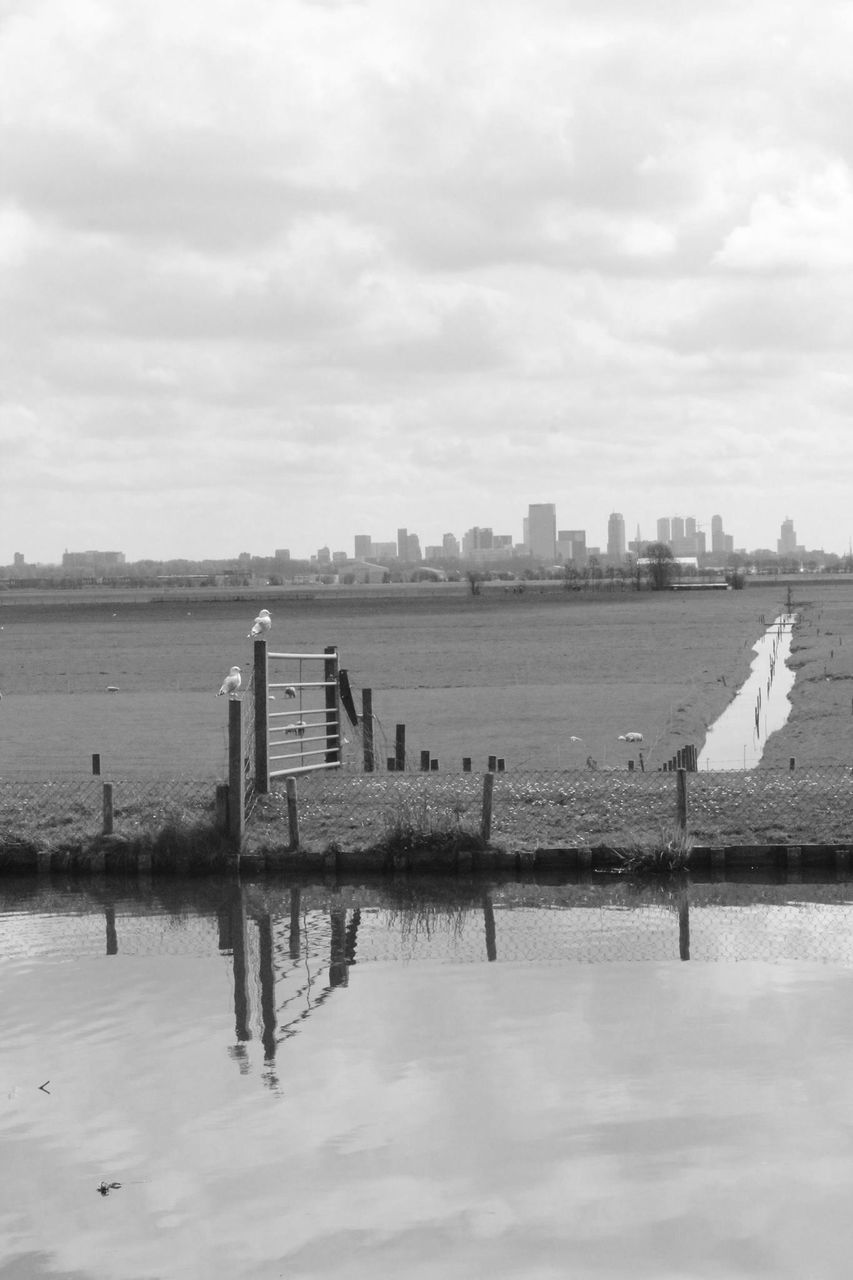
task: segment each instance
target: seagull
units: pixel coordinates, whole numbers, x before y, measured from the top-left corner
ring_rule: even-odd
[[[569,739],[570,742],[575,743],[579,743],[584,740],[580,737],[572,735]]]
[[[255,619],[248,638],[256,638],[268,632],[271,627],[271,616],[268,610],[262,609]]]
[[[284,687],[284,694],[285,698],[292,699],[296,698],[296,691],[295,687],[289,685]]]
[[[630,732],[623,735],[619,735],[618,740],[630,743],[643,742],[643,734],[639,732]]]
[[[241,686],[241,675],[239,666],[231,666],[229,673],[223,681],[217,696],[227,695],[232,698],[235,697]]]

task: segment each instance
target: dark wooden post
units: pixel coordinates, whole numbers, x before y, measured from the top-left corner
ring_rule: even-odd
[[[237,887],[231,901],[231,923],[230,934],[232,950],[234,989],[235,1032],[238,1042],[251,1041],[248,958],[246,913],[242,889]]]
[[[114,815],[113,804],[113,785],[110,783],[103,783],[103,835],[109,835],[113,834]]]
[[[497,959],[496,944],[496,930],[494,910],[490,893],[486,892],[483,900],[484,922],[487,960],[492,963]]]
[[[99,776],[101,772],[100,754],[94,753],[91,758],[92,760],[92,772],[93,776]]]
[[[439,771],[439,760],[436,758],[431,758],[429,761],[429,765],[430,771]]]
[[[217,784],[215,794],[215,809],[216,817],[215,822],[217,830],[222,832],[227,833],[228,829],[228,797],[229,791],[228,784]]]
[[[228,834],[239,848],[244,835],[245,805],[243,757],[242,705],[239,699],[233,698],[228,700],[228,784],[229,788],[228,811]]]
[[[287,777],[285,782],[286,792],[289,834],[289,851],[295,851],[299,849],[300,841],[298,810],[298,800],[297,783],[295,777]]]
[[[681,830],[685,830],[687,826],[688,808],[687,771],[684,767],[678,767],[676,771],[677,785],[677,825]]]
[[[497,771],[501,772],[505,771],[505,758],[498,757],[496,762],[497,766]]]
[[[420,754],[420,767],[421,771],[430,771],[430,750],[422,750]]]
[[[679,954],[682,961],[690,960],[689,901],[688,893],[684,890],[679,896],[678,912],[679,920]]]
[[[497,765],[497,757],[494,755],[490,755],[488,758],[488,768],[489,772],[495,772]]]
[[[374,726],[372,704],[372,689],[362,689],[362,713],[361,717],[362,729],[364,771],[369,773],[374,771],[375,767],[374,742]]]
[[[492,808],[493,798],[494,772],[488,772],[484,775],[483,784],[483,801],[481,825],[481,835],[484,843],[489,843],[491,836]]]
[[[395,771],[405,771],[405,740],[406,732],[404,724],[397,724],[395,731]]]
[[[794,772],[795,768],[795,757],[789,757],[789,770]]]
[[[470,757],[463,757],[462,762],[462,768],[463,772],[471,772],[471,768],[472,762]]]
[[[118,954],[118,946],[114,906],[108,904],[105,908],[106,942],[106,954],[109,956]]]
[[[289,957],[294,960],[298,960],[300,956],[300,925],[301,891],[299,887],[293,887],[290,892],[290,921],[288,949]]]
[[[633,759],[629,759],[627,765],[628,771],[633,772],[634,770],[634,763],[635,763]]]
[[[265,912],[258,920],[259,971],[261,994],[262,1041],[265,1061],[269,1063],[274,1060],[276,1053],[276,1014],[274,958],[274,944],[271,914]]]
[[[396,765],[395,757],[391,756],[386,758],[387,766],[387,772],[395,771]]]
[[[260,794],[266,794],[269,790],[268,736],[268,672],[267,643],[265,639],[259,638],[254,641],[254,723],[255,745],[255,789]]]
[[[324,668],[327,743],[326,764],[340,764],[341,753],[340,713],[337,662],[337,646],[326,646],[324,650],[326,656]]]

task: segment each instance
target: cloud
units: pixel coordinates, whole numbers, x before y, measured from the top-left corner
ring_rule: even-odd
[[[370,459],[373,513],[391,529],[419,526],[424,544],[441,531],[491,523],[519,537],[526,503],[550,489],[561,526],[586,524],[599,542],[610,507],[623,510],[630,527],[676,504],[677,485],[690,483],[694,501],[721,506],[726,456],[720,434],[773,441],[776,421],[821,423],[826,449],[838,448],[850,403],[844,364],[851,337],[851,93],[847,66],[851,17],[833,9],[818,23],[803,0],[781,7],[766,0],[713,6],[610,0],[566,6],[557,0],[277,5],[267,0],[53,0],[0,9],[0,429],[11,438],[19,469],[15,496],[0,516],[0,562],[30,529],[32,557],[55,558],[73,535],[74,513],[59,506],[27,520],[45,486],[54,492],[68,450],[88,462],[91,493],[128,484],[121,452],[105,447],[111,436],[127,443],[140,516],[137,532],[106,503],[89,541],[116,545],[120,527],[128,554],[222,553],[221,476],[215,461],[240,439],[239,479],[270,519],[236,519],[233,539],[256,550],[283,543],[272,476],[282,449],[293,483],[288,540],[305,553],[324,542],[348,547],[365,499],[352,491],[347,456]],[[846,544],[846,507],[824,501],[813,441],[788,444],[800,461],[802,511],[819,524],[813,539]],[[162,516],[156,466],[143,464],[167,438],[176,458],[192,460],[194,491],[201,495],[191,523],[178,507]],[[689,472],[674,462],[665,488],[650,489],[637,438],[663,449],[674,433],[691,435]],[[730,522],[742,519],[745,544],[773,542],[755,502]],[[426,502],[416,466],[440,459],[441,483]],[[323,467],[339,488],[333,509],[311,495]],[[764,483],[787,483],[783,464],[767,464]],[[86,468],[73,469],[75,493],[86,493]]]

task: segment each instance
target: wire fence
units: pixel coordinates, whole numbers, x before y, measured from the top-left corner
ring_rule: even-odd
[[[602,845],[616,847],[672,829],[678,820],[677,774],[579,770],[558,772],[448,773],[428,772],[356,774],[331,770],[298,778],[297,803],[301,843],[307,849],[321,850],[333,844],[343,851],[369,849],[403,827],[424,835],[482,831],[486,777],[491,783],[490,842],[509,851]],[[106,831],[129,839],[171,828],[203,827],[218,822],[216,781],[209,779],[143,779],[86,777],[78,779],[30,780],[0,778],[0,847],[25,842],[47,845],[92,838]],[[853,843],[853,769],[840,768],[687,773],[686,831],[698,844],[713,846]],[[268,794],[254,793],[251,756],[245,762],[249,843],[285,849],[289,841],[287,798],[283,779],[274,780]],[[104,785],[109,788],[109,828]]]

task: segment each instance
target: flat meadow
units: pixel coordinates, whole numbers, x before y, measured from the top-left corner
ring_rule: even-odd
[[[735,592],[578,594],[532,585],[522,594],[494,585],[475,598],[463,584],[381,594],[328,590],[314,597],[280,588],[224,599],[193,592],[155,600],[114,593],[0,595],[0,778],[86,777],[97,751],[105,777],[223,779],[226,771],[226,700],[215,695],[230,665],[251,666],[250,622],[263,604],[272,611],[271,650],[315,653],[336,644],[359,706],[361,689],[372,689],[379,761],[392,754],[396,723],[406,724],[409,763],[427,749],[443,771],[458,771],[465,755],[482,771],[490,754],[505,758],[507,769],[585,769],[589,758],[602,767],[626,768],[639,749],[618,739],[629,730],[643,733],[644,767],[653,770],[687,742],[701,747],[707,726],[719,715],[748,671],[754,644],[767,622],[784,609],[786,586],[772,583]],[[361,767],[360,733],[345,726],[344,764]],[[832,586],[825,591],[838,609],[843,589]],[[845,605],[853,608],[853,588],[845,584]]]

